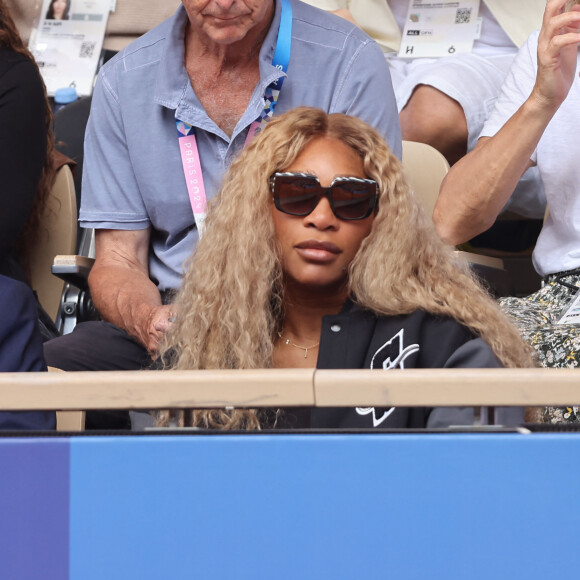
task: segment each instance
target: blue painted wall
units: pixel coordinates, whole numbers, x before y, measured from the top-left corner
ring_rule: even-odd
[[[564,435],[322,435],[87,437],[68,439],[0,439],[0,580],[277,579],[478,579],[549,578],[569,571],[580,548],[577,524],[580,436]]]
[[[545,466],[565,466],[580,450],[580,438],[569,436],[348,436],[312,436],[206,436],[166,438],[156,437],[102,441],[74,440],[72,445],[71,580],[188,578],[317,579],[391,578],[396,579],[550,578],[563,554],[578,554],[580,539],[574,531],[578,485],[570,483],[572,474]]]
[[[69,442],[63,439],[20,439],[0,438],[0,580],[67,580],[69,576],[69,517],[70,447]]]

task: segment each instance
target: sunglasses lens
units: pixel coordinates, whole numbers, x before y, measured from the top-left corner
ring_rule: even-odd
[[[334,212],[341,219],[350,220],[363,219],[369,216],[372,212],[376,197],[376,184],[372,182],[361,182],[353,180],[337,181],[331,188]]]
[[[329,189],[323,188],[315,177],[299,174],[282,174],[273,175],[273,191],[276,207],[281,211],[291,215],[300,216],[305,216],[309,214],[315,209],[323,195],[328,195],[334,213],[339,219],[348,220],[357,220],[364,219],[371,214],[375,205],[377,196],[377,184],[373,181],[354,178],[336,178]]]
[[[274,194],[277,200],[278,208],[282,211],[289,214],[298,216],[307,215],[315,208],[320,198],[321,189],[319,183],[314,179],[306,177],[292,176],[276,176],[275,181]]]

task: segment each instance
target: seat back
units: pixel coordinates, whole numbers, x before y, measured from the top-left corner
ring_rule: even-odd
[[[402,165],[407,182],[429,217],[432,217],[442,181],[448,172],[450,167],[445,157],[437,150],[431,146],[423,143],[407,141],[403,141]],[[486,281],[490,289],[497,295],[507,295],[508,279],[501,259],[467,252],[456,252],[459,258],[466,260],[479,277]]]
[[[54,117],[55,146],[57,150],[71,159],[77,164],[74,176],[74,181],[77,201],[77,205],[80,206],[82,178],[84,155],[84,137],[90,111],[92,97],[81,97],[81,98],[57,111]],[[81,241],[83,231],[78,225],[77,230],[77,243]],[[79,253],[78,246],[74,253]]]
[[[431,217],[438,197],[441,183],[449,170],[449,165],[446,159],[438,150],[427,144],[409,141],[403,141],[402,165],[409,185],[422,204],[428,216]]]
[[[35,245],[31,248],[29,256],[31,285],[44,309],[54,321],[56,319],[64,286],[64,282],[51,274],[51,267],[55,256],[59,254],[72,254],[76,252],[77,229],[77,207],[73,177],[71,169],[65,165],[57,171],[55,182],[40,221],[42,230]]]

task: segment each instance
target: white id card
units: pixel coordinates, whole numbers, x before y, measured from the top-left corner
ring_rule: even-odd
[[[49,95],[53,96],[57,89],[71,86],[75,87],[79,96],[87,96],[92,94],[93,84],[104,39],[108,16],[111,6],[111,0],[72,0],[68,2],[60,2],[53,0],[44,0],[38,27],[31,35],[29,46],[40,68]]]
[[[560,319],[555,323],[559,325],[570,324],[580,324],[580,290],[575,295],[570,304],[566,306],[566,307]]]
[[[480,0],[445,1],[433,2],[426,0],[409,0],[409,7],[400,49],[398,56],[404,58],[428,57],[435,58],[453,55],[459,53],[471,52],[473,44],[479,33],[478,21]]]

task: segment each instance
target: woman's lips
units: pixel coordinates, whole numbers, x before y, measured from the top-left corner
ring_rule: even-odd
[[[307,240],[296,245],[295,248],[300,255],[307,260],[321,262],[329,262],[335,259],[335,256],[343,252],[336,245],[330,242],[325,242],[314,240]]]

